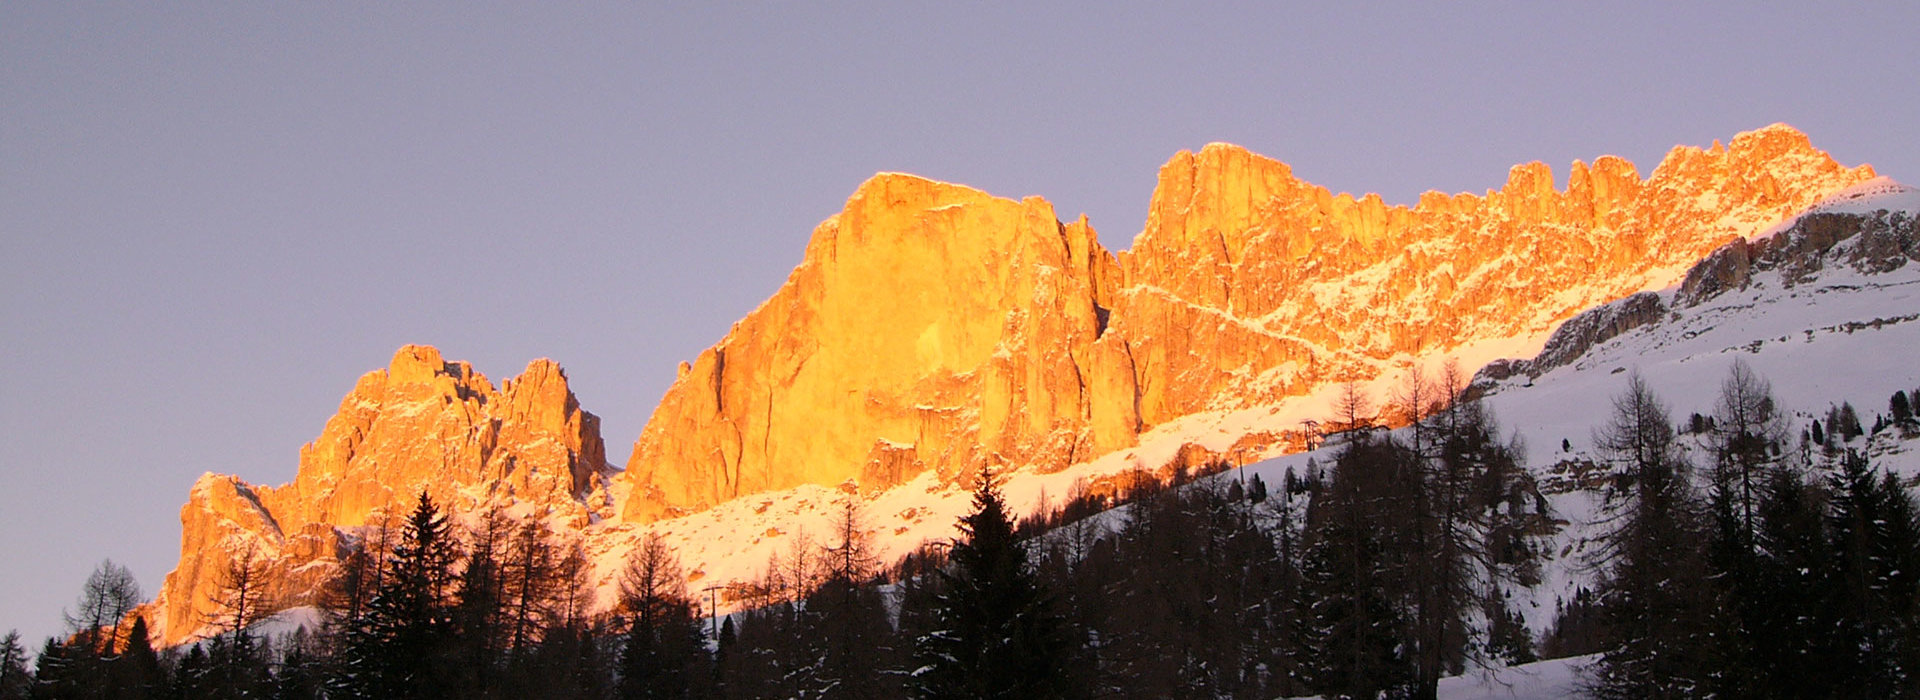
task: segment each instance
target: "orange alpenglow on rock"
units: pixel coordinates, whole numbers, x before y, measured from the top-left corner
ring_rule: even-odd
[[[624,473],[609,469],[595,416],[580,409],[558,365],[541,359],[501,387],[427,346],[402,347],[388,369],[364,375],[316,440],[302,449],[296,479],[273,489],[210,474],[200,478],[182,512],[182,559],[152,606],[156,635],[176,645],[205,625],[227,566],[249,553],[266,564],[271,609],[312,603],[345,554],[423,490],[459,513],[505,505],[515,517],[542,517],[601,555],[627,545],[636,524],[691,513],[748,494],[809,484],[880,490],[930,471],[948,479],[988,464],[1054,470],[1131,447],[1148,428],[1198,413],[1260,407],[1350,378],[1371,379],[1407,359],[1448,354],[1476,341],[1539,337],[1584,309],[1643,290],[1677,284],[1689,266],[1737,236],[1751,235],[1834,192],[1874,177],[1871,167],[1843,168],[1791,127],[1776,125],[1737,136],[1727,147],[1675,148],[1645,180],[1622,158],[1574,164],[1563,192],[1542,163],[1515,166],[1503,187],[1481,195],[1426,193],[1413,208],[1331,192],[1296,178],[1287,165],[1224,143],[1178,154],[1161,168],[1147,223],[1129,251],[1110,255],[1084,219],[1064,224],[1042,198],[1012,200],[908,175],[876,175],[814,231],[802,261],[776,293],[682,370],[638,438]],[[1236,452],[1258,455],[1283,436],[1258,430],[1237,437]],[[1188,463],[1212,457],[1181,450]],[[592,526],[618,514],[619,527]]]
[[[882,174],[861,185],[840,213],[816,227],[802,262],[778,291],[684,370],[659,405],[634,449],[627,475],[637,489],[624,506],[627,517],[648,520],[710,506],[736,496],[805,484],[837,484],[855,478],[866,488],[884,487],[930,468],[948,474],[980,460],[1058,463],[1128,446],[1138,428],[1132,405],[1131,369],[1124,346],[1101,335],[1119,274],[1085,221],[1062,225],[1044,199],[1016,201],[908,175]]]
[[[387,369],[364,374],[316,440],[302,448],[296,479],[280,487],[256,487],[229,476],[206,474],[196,483],[182,512],[182,562],[165,580],[155,606],[161,613],[154,632],[168,645],[182,642],[207,622],[229,564],[250,553],[268,568],[266,599],[281,607],[310,604],[348,550],[354,526],[381,523],[387,515],[401,516],[421,490],[457,510],[470,511],[490,505],[525,504],[527,511],[584,530],[596,508],[612,513],[603,484],[609,472],[597,417],[580,409],[561,368],[550,360],[537,360],[498,390],[465,362],[445,362],[435,347],[403,346]]]
[[[695,511],[741,495],[811,483],[885,487],[926,471],[962,474],[981,462],[1059,468],[1131,445],[1144,428],[1205,410],[1246,407],[1298,395],[1345,377],[1374,377],[1392,357],[1442,354],[1472,341],[1543,332],[1585,308],[1676,279],[1685,267],[1734,237],[1752,233],[1841,188],[1873,177],[1871,167],[1843,168],[1791,127],[1774,124],[1708,150],[1677,146],[1647,180],[1619,157],[1574,164],[1564,193],[1544,163],[1515,166],[1503,188],[1482,195],[1426,193],[1414,207],[1388,206],[1375,194],[1356,199],[1297,179],[1287,165],[1223,143],[1179,154],[1162,167],[1145,228],[1130,250],[1110,257],[1084,220],[1061,225],[1044,199],[1002,200],[968,188],[903,175],[881,174],[859,187],[842,212],[816,228],[803,260],[780,290],[683,371],[639,437],[623,477],[634,486],[623,513],[645,521]]]

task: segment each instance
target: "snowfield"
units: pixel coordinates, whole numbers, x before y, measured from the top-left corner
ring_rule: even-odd
[[[1438,690],[1439,700],[1565,700],[1584,697],[1584,668],[1595,660],[1593,655],[1537,662],[1441,679]],[[1292,700],[1313,700],[1321,696],[1308,696]]]
[[[1538,662],[1494,670],[1489,672],[1445,678],[1440,681],[1438,697],[1444,700],[1554,700],[1583,697],[1583,668],[1595,660],[1591,655]]]

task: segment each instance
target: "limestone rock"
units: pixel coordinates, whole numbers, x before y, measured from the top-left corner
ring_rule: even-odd
[[[302,448],[296,479],[280,487],[256,487],[229,476],[205,475],[196,483],[182,512],[181,564],[166,578],[156,603],[155,633],[166,645],[181,642],[203,626],[214,611],[214,597],[231,562],[249,553],[267,564],[270,609],[309,604],[347,550],[357,528],[405,511],[420,490],[457,510],[472,511],[486,504],[526,503],[539,513],[585,528],[597,507],[611,514],[603,483],[609,472],[597,417],[581,409],[557,363],[538,359],[498,390],[465,362],[446,362],[434,347],[403,346],[387,368],[363,375],[316,440]]]
[[[1647,179],[1618,157],[1573,164],[1564,192],[1539,162],[1514,167],[1500,189],[1477,194],[1424,193],[1414,207],[1386,205],[1378,196],[1337,194],[1294,177],[1287,165],[1223,143],[1175,155],[1160,171],[1146,226],[1126,253],[1108,254],[1084,218],[1063,224],[1043,199],[1012,200],[908,175],[876,175],[815,230],[800,264],[776,293],[677,373],[613,486],[596,418],[580,408],[557,364],[541,359],[501,386],[428,346],[407,346],[384,369],[362,376],[316,440],[301,449],[298,474],[286,485],[265,488],[215,474],[201,478],[182,510],[182,559],[151,608],[156,634],[168,645],[187,639],[207,621],[226,566],[249,554],[268,566],[273,608],[308,603],[368,528],[404,511],[420,490],[463,513],[500,505],[557,523],[601,557],[612,557],[641,523],[695,511],[747,494],[810,484],[871,493],[929,472],[963,482],[982,464],[1055,469],[1135,446],[1143,430],[1199,412],[1255,407],[1349,378],[1366,379],[1401,360],[1445,354],[1475,340],[1541,335],[1584,309],[1676,282],[1701,257],[1873,175],[1869,167],[1843,168],[1789,127],[1775,125],[1707,149],[1675,148]],[[1794,264],[1786,246],[1845,249],[1848,265],[1887,267],[1920,259],[1912,220],[1810,219],[1793,237],[1740,247],[1713,284],[1737,287],[1746,268]],[[1289,436],[1255,431],[1220,453],[1192,444],[1162,468],[1191,468],[1252,459]],[[1563,337],[1589,343],[1659,310],[1629,300],[1626,314],[1570,329]],[[1122,488],[1116,476],[1091,487]]]
[[[1015,201],[908,175],[882,174],[861,185],[840,213],[816,228],[803,261],[781,289],[690,365],[665,396],[635,446],[625,476],[634,486],[624,511],[629,518],[652,519],[706,507],[741,495],[804,484],[835,484],[864,476],[890,482],[909,477],[903,467],[954,473],[985,460],[1022,463],[1090,453],[1094,445],[1126,445],[1133,435],[1127,412],[1102,407],[1097,440],[1093,429],[1093,394],[1126,387],[1132,372],[1123,349],[1097,349],[1118,274],[1085,220],[1062,225],[1049,204],[1037,198]]]
[[[1325,381],[1371,376],[1393,357],[1437,355],[1475,339],[1543,333],[1583,309],[1675,280],[1688,265],[1735,238],[1787,217],[1836,190],[1874,177],[1871,167],[1843,168],[1791,127],[1776,125],[1737,136],[1726,149],[1675,148],[1646,181],[1623,159],[1603,156],[1591,167],[1575,162],[1566,192],[1555,191],[1551,171],[1539,162],[1513,167],[1503,188],[1480,195],[1427,193],[1414,208],[1384,206],[1372,195],[1357,199],[1298,181],[1286,165],[1222,143],[1177,156],[1163,167],[1146,228],[1119,260],[1126,280],[1115,315],[1136,361],[1140,419],[1151,426],[1208,408],[1236,408],[1295,394]]]
[[[1708,149],[1676,147],[1647,179],[1620,157],[1573,164],[1564,192],[1541,162],[1515,166],[1502,187],[1479,195],[1427,193],[1411,208],[1329,191],[1295,177],[1287,165],[1224,143],[1177,154],[1161,170],[1145,227],[1128,251],[1109,257],[1084,220],[1062,225],[1043,199],[1002,200],[971,189],[902,175],[879,175],[860,187],[841,213],[821,224],[787,284],[682,372],[637,440],[624,477],[633,487],[623,513],[638,522],[669,517],[757,491],[861,479],[867,489],[899,482],[929,468],[948,476],[984,463],[1057,468],[1134,445],[1140,431],[1199,411],[1253,407],[1349,378],[1369,378],[1399,358],[1436,356],[1475,340],[1541,334],[1584,309],[1671,282],[1705,254],[1873,175],[1871,167],[1841,167],[1791,127],[1775,124]]]

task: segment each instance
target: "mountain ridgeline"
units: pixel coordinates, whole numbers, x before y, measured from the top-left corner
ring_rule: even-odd
[[[1795,213],[1830,192],[1873,177],[1870,167],[1844,168],[1785,126],[1773,126],[1706,150],[1676,147],[1646,180],[1618,157],[1574,164],[1566,191],[1557,191],[1545,164],[1517,165],[1503,188],[1481,195],[1428,193],[1412,209],[1331,192],[1296,178],[1285,164],[1222,143],[1176,156],[1162,168],[1145,227],[1130,251],[1109,255],[1083,220],[1061,225],[1049,203],[1033,197],[1017,202],[911,176],[883,174],[862,185],[842,212],[818,226],[802,263],[779,291],[682,372],[636,443],[623,477],[633,489],[622,510],[630,520],[670,517],[753,492],[854,480],[863,488],[884,488],[928,469],[950,476],[986,463],[1057,468],[1132,445],[1141,431],[1197,411],[1258,405],[1349,378],[1374,376],[1398,355],[1437,355],[1473,341],[1543,332],[1583,309],[1651,286],[1659,287],[1711,250]]]
[[[1444,356],[1481,341],[1539,338],[1590,307],[1687,281],[1695,263],[1874,175],[1869,166],[1843,167],[1791,128],[1776,124],[1703,149],[1678,146],[1645,178],[1619,157],[1575,164],[1562,191],[1544,164],[1516,165],[1502,188],[1480,195],[1427,193],[1412,208],[1334,193],[1296,178],[1287,165],[1224,143],[1178,154],[1161,169],[1145,228],[1127,252],[1107,252],[1085,219],[1063,224],[1045,199],[1012,200],[908,175],[880,174],[859,187],[841,212],[820,223],[788,282],[714,346],[683,365],[619,471],[608,465],[596,417],[580,408],[557,364],[542,359],[499,389],[464,363],[445,361],[432,347],[408,346],[384,369],[364,376],[316,441],[303,448],[296,480],[280,487],[253,487],[233,477],[206,475],[183,506],[182,560],[146,614],[164,645],[190,640],[214,612],[213,595],[237,561],[262,562],[274,609],[319,603],[347,560],[425,491],[455,512],[499,511],[548,524],[557,537],[600,559],[617,560],[640,531],[747,496],[812,484],[874,495],[930,473],[946,484],[988,467],[1051,473],[1132,447],[1155,428],[1200,413],[1254,408],[1347,381],[1372,379],[1413,358]],[[1711,274],[1725,287],[1776,249],[1763,247]],[[1280,444],[1275,432],[1234,436],[1255,452]],[[590,576],[604,590],[612,573]]]

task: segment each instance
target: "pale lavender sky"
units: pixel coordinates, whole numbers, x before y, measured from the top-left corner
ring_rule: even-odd
[[[1847,165],[1868,161],[1895,178],[1920,181],[1920,13],[1910,4],[1792,6],[1412,3],[1358,9],[1222,3],[1182,7],[778,3],[682,9],[627,3],[566,6],[393,3],[131,4],[0,2],[0,575],[0,629],[50,635],[90,569],[106,556],[131,566],[150,595],[178,557],[178,511],[194,478],[209,469],[275,485],[293,477],[300,445],[314,438],[359,374],[382,367],[400,344],[431,343],[500,382],[542,355],[564,364],[585,407],[601,415],[610,453],[622,461],[680,360],[690,359],[781,284],[813,228],[874,171],[909,171],[1010,196],[1045,195],[1067,219],[1085,211],[1109,248],[1125,248],[1142,224],[1158,166],[1176,151],[1227,140],[1291,163],[1309,181],[1409,204],[1424,190],[1480,191],[1503,184],[1510,164],[1543,159],[1564,179],[1568,162],[1613,152],[1636,161],[1645,175],[1672,144],[1705,145],[1778,120],[1795,124]]]

